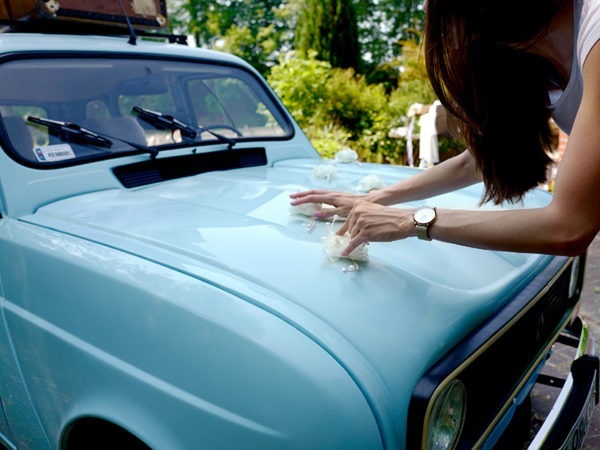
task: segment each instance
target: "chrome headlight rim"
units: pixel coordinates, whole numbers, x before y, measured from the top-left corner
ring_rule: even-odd
[[[428,417],[426,435],[426,448],[429,450],[451,450],[457,447],[465,421],[467,410],[467,389],[464,383],[459,379],[455,378],[441,386],[431,400],[428,410]]]

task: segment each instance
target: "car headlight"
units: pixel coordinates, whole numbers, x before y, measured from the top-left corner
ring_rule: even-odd
[[[446,386],[443,389],[437,397],[431,410],[431,414],[427,434],[427,450],[447,450],[454,449],[460,435],[466,414],[466,389],[464,384],[458,379],[454,379]]]

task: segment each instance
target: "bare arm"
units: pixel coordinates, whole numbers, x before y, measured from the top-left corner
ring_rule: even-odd
[[[598,126],[600,115],[600,43],[597,43],[588,56],[583,70],[584,82],[584,95],[557,176],[553,200],[546,208],[502,212],[474,214],[460,211],[440,214],[440,223],[434,227],[433,235],[442,240],[487,248],[543,253],[575,255],[584,251],[600,229],[600,130]]]
[[[476,169],[474,157],[466,150],[460,154],[410,178],[383,189],[372,192],[365,197],[365,201],[387,205],[423,199],[462,188],[482,180]]]
[[[583,70],[584,82],[584,94],[565,153],[559,168],[552,202],[544,208],[495,211],[467,211],[439,209],[437,221],[430,227],[430,236],[437,240],[480,248],[521,252],[573,255],[582,253],[600,230],[600,128],[598,124],[600,116],[600,43],[597,43],[588,56]],[[348,247],[344,252],[346,255],[363,242],[396,240],[416,235],[411,210],[385,207],[359,200],[338,233],[350,232],[352,238]]]
[[[373,191],[368,194],[356,194],[341,192],[321,190],[313,190],[297,193],[291,195],[293,207],[304,203],[322,203],[334,206],[333,208],[324,209],[316,214],[320,217],[330,217],[334,215],[347,216],[356,202],[362,200],[383,205],[388,205],[426,198],[468,186],[481,180],[475,168],[475,160],[466,149],[463,153],[412,177],[380,190]]]

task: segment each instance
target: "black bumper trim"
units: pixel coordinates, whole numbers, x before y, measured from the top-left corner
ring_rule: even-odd
[[[571,371],[573,379],[573,388],[552,428],[539,450],[555,450],[563,447],[571,432],[578,422],[582,414],[587,413],[584,409],[587,400],[591,389],[595,389],[595,404],[599,403],[599,382],[598,375],[600,371],[600,361],[598,357],[593,355],[585,355],[572,362]],[[575,436],[575,440],[581,444],[575,448],[581,448],[587,431],[587,426],[585,429],[575,430],[573,431],[579,435]],[[556,445],[561,442],[561,446]]]

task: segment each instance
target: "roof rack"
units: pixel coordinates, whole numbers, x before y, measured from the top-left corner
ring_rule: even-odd
[[[30,19],[28,20],[0,20],[0,32],[15,33],[32,33],[53,34],[86,35],[129,36],[129,29],[124,25],[119,25],[72,21],[60,21],[44,19]],[[146,29],[140,29],[136,28],[134,33],[138,36],[151,38],[164,39],[171,43],[187,45],[187,36]]]

